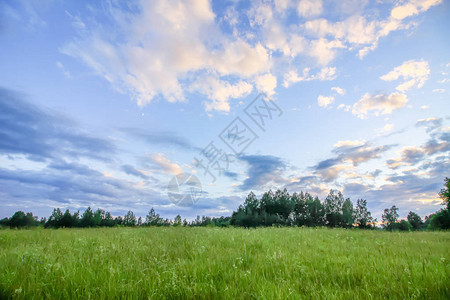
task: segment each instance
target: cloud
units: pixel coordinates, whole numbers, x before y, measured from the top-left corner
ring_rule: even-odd
[[[229,102],[231,98],[232,99],[244,97],[250,94],[253,89],[252,85],[244,81],[239,81],[234,84],[229,82],[218,79],[211,76],[207,76],[196,82],[191,86],[191,90],[196,90],[203,94],[208,96],[211,101],[205,103],[205,107],[206,111],[210,111],[214,110],[224,112],[230,112],[230,106]]]
[[[338,87],[332,87],[331,90],[336,92],[337,94],[341,95],[345,95],[346,92],[345,89]]]
[[[290,71],[284,75],[284,79],[283,86],[287,88],[293,83],[304,81],[310,81],[314,80],[325,81],[330,81],[336,79],[337,76],[335,67],[323,67],[316,74],[310,75],[310,68],[303,69],[302,76],[299,76],[296,71]]]
[[[0,153],[9,155],[14,154],[22,154],[31,159],[43,161],[55,158],[60,158],[65,156],[75,158],[86,157],[101,160],[109,160],[112,153],[116,152],[116,147],[111,141],[91,136],[77,129],[77,124],[73,121],[62,115],[58,114],[39,108],[33,104],[25,100],[25,96],[17,92],[2,88],[0,88]]]
[[[227,76],[235,76],[235,78],[247,78],[267,72],[270,67],[270,58],[266,49],[259,42],[252,45],[240,38],[232,40],[221,32],[215,21],[216,17],[208,0],[197,0],[168,2],[161,0],[156,1],[132,3],[128,7],[111,4],[105,9],[99,11],[109,22],[114,29],[99,26],[95,23],[86,25],[78,37],[60,48],[63,53],[81,60],[120,91],[132,95],[139,105],[145,105],[160,95],[170,102],[185,101],[185,91],[189,89],[193,73],[198,72],[204,76],[211,74],[220,79],[212,83],[212,90],[216,87],[222,91],[210,91],[202,85],[198,85],[200,92],[205,92],[210,99],[221,104],[206,106],[210,109],[227,110],[227,98],[237,97],[248,92],[249,86],[241,82],[233,93],[224,94],[223,89],[227,89]],[[211,36],[215,37],[212,41]]]
[[[402,78],[406,81],[395,88],[401,92],[404,92],[414,87],[417,88],[421,88],[425,83],[430,73],[428,62],[424,61],[418,61],[410,60],[405,62],[388,73],[379,78],[386,81],[392,81]]]
[[[407,104],[408,100],[406,95],[398,93],[393,93],[388,95],[384,94],[379,94],[374,96],[370,96],[367,92],[359,101],[354,104],[352,109],[352,113],[362,119],[367,117],[368,113],[373,111],[376,116],[383,114],[391,114],[394,110],[399,109],[403,107]]]
[[[259,92],[263,92],[269,96],[273,95],[275,93],[275,89],[277,85],[277,81],[276,77],[271,74],[267,74],[259,76],[255,79],[256,87],[257,88]]]
[[[441,1],[413,1],[392,7],[392,14],[382,18],[366,7],[367,1],[347,1],[327,6],[334,10],[343,9],[334,13],[339,15],[337,22],[318,17],[323,14],[329,16],[322,1],[303,0],[298,2],[289,0],[265,1],[254,1],[244,8],[236,2],[227,3],[223,10],[213,7],[209,0],[172,1],[157,0],[153,1],[132,1],[126,6],[114,2],[104,6],[91,6],[90,13],[83,18],[67,13],[78,33],[60,48],[61,52],[79,60],[108,82],[119,92],[129,94],[141,107],[156,99],[162,98],[170,102],[186,101],[198,92],[208,99],[205,103],[205,110],[226,112],[230,111],[230,100],[247,96],[256,84],[257,89],[270,94],[274,92],[279,77],[283,77],[283,86],[287,87],[294,82],[314,80],[332,80],[336,78],[335,68],[321,69],[326,72],[317,76],[299,75],[295,68],[299,67],[298,63],[312,57],[319,66],[327,67],[342,51],[356,51],[361,58],[375,49],[382,38],[397,30],[405,30],[413,27],[415,21],[404,18],[424,12]],[[413,86],[420,86],[423,79],[411,78],[398,88],[403,91]]]
[[[122,171],[129,175],[135,176],[141,178],[145,180],[149,179],[149,175],[148,177],[143,171],[138,170],[134,167],[130,165],[122,165],[121,168]]]
[[[442,118],[435,117],[431,117],[429,118],[417,120],[416,127],[425,127],[427,132],[430,132],[435,130],[441,127],[443,122]]]
[[[254,189],[262,190],[266,184],[273,181],[278,183],[281,179],[281,174],[286,166],[284,162],[279,158],[274,156],[266,155],[244,155],[239,157],[239,160],[243,161],[247,163],[249,167],[247,172],[248,178],[244,180],[243,184],[240,187],[241,190],[245,190]]]
[[[161,153],[156,153],[149,156],[150,164],[154,166],[158,169],[160,169],[165,172],[168,173],[175,175],[179,174],[183,172],[182,168],[177,164],[172,162],[166,157]]]
[[[402,5],[400,5],[391,10],[391,17],[398,20],[402,20],[406,18],[411,16],[416,15],[427,10],[431,7],[442,3],[442,0],[410,0],[412,1],[408,1]]]
[[[197,151],[201,150],[201,149],[193,145],[185,138],[180,136],[173,132],[167,131],[149,131],[137,128],[122,128],[118,130],[128,136],[136,138],[145,142],[152,145],[175,146],[185,150],[193,150]]]
[[[323,7],[322,0],[300,0],[297,9],[299,15],[305,17],[315,17],[321,14],[323,10]]]
[[[437,154],[446,153],[450,151],[450,131],[442,126],[443,119],[439,118],[420,119],[416,124],[416,127],[426,127],[426,132],[430,134],[429,140],[424,144],[420,146],[408,146],[403,148],[400,152],[401,156],[395,159],[391,159],[386,162],[389,168],[394,169],[404,166],[412,166],[421,163],[425,163],[430,160],[432,155]]]
[[[334,96],[328,96],[319,95],[318,98],[318,105],[322,107],[326,107],[334,102]]]
[[[396,169],[401,166],[406,164],[407,165],[412,165],[422,160],[425,154],[424,150],[420,148],[414,147],[406,147],[401,150],[401,157],[396,159],[391,159],[387,161],[387,165],[392,169]]]
[[[313,167],[314,173],[321,177],[326,182],[332,181],[338,178],[339,174],[343,171],[348,170],[348,171],[352,170],[359,165],[370,160],[379,158],[382,153],[390,149],[392,146],[374,146],[364,141],[357,140],[355,141],[340,141],[335,144],[333,151],[336,155],[333,157],[321,161]]]

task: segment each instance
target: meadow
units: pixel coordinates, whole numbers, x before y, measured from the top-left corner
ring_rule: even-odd
[[[143,228],[102,228],[45,230],[40,228],[29,230],[0,230],[0,298],[8,299],[241,299],[450,299],[450,232],[396,232],[316,228],[261,228],[253,229],[231,228],[177,227],[147,227]]]

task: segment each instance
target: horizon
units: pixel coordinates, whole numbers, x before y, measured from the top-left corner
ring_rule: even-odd
[[[396,205],[403,220],[410,210],[424,218],[442,208],[438,194],[450,169],[450,39],[445,29],[450,27],[450,2],[439,0],[423,0],[382,3],[363,1],[206,1],[132,1],[117,5],[108,1],[63,3],[50,1],[0,2],[0,183],[1,219],[19,210],[47,218],[55,207],[74,212],[100,208],[122,217],[129,209],[143,218],[152,207],[164,218],[174,219],[177,214],[190,221],[202,215],[213,217],[230,216],[252,190],[259,197],[266,191],[286,188],[290,194],[303,191],[323,200],[331,189],[337,189],[353,201],[365,199],[373,216],[379,220],[384,209]]]

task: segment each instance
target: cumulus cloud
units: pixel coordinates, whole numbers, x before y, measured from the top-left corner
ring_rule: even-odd
[[[369,112],[373,112],[377,116],[381,114],[391,114],[394,110],[399,109],[405,106],[408,102],[406,95],[398,93],[393,93],[388,95],[384,94],[380,94],[373,96],[367,93],[360,99],[360,100],[353,105],[352,109],[352,113],[360,118],[366,118]]]
[[[276,77],[271,74],[266,74],[264,75],[258,76],[255,80],[256,87],[260,93],[261,92],[262,92],[270,96],[274,94],[275,93],[275,89],[277,85],[277,81]]]
[[[118,91],[132,96],[139,105],[144,105],[159,97],[171,102],[188,100],[188,93],[200,93],[206,96],[205,110],[229,112],[231,100],[246,96],[254,85],[269,94],[274,93],[278,77],[284,75],[283,86],[287,87],[294,82],[314,80],[331,80],[337,77],[333,68],[321,69],[326,73],[313,76],[304,73],[300,76],[297,71],[285,71],[297,67],[298,57],[314,59],[319,66],[327,67],[341,51],[356,51],[361,58],[377,47],[379,40],[394,31],[410,28],[412,23],[405,18],[424,12],[442,1],[428,0],[415,0],[392,7],[392,14],[384,18],[365,10],[366,1],[338,3],[333,6],[344,10],[336,12],[342,17],[335,21],[319,17],[326,13],[322,1],[302,0],[298,2],[289,0],[255,1],[245,8],[239,7],[234,3],[227,4],[225,11],[214,11],[209,0],[170,1],[156,0],[152,1],[133,1],[124,6],[114,2],[100,8],[93,6],[91,10],[92,15],[83,18],[67,13],[79,35],[66,43],[60,48],[62,52],[80,60],[110,83]],[[421,87],[424,78],[406,78],[410,75],[400,73],[407,81],[398,87],[401,92],[414,86]],[[292,13],[300,17],[298,23],[288,27]],[[98,22],[97,18],[102,18],[105,22]]]
[[[402,78],[406,80],[395,88],[401,92],[404,92],[414,87],[419,88],[423,87],[430,73],[428,62],[424,61],[418,61],[410,60],[405,62],[401,65],[396,67],[388,73],[379,78],[386,81],[391,81]]]
[[[127,10],[114,4],[105,12],[115,29],[106,33],[108,29],[86,24],[86,29],[82,31],[79,38],[73,40],[62,47],[61,52],[80,59],[121,91],[131,94],[139,105],[144,105],[160,95],[170,102],[184,101],[190,73],[200,72],[207,76],[212,69],[220,78],[211,84],[213,90],[215,85],[220,91],[207,91],[207,95],[215,104],[205,106],[209,109],[227,110],[227,100],[247,92],[250,88],[248,84],[240,82],[237,87],[224,81],[223,76],[235,76],[239,78],[248,78],[268,71],[270,67],[270,59],[267,50],[259,43],[252,45],[240,38],[232,40],[220,33],[210,2],[206,0],[196,1],[192,0],[171,2],[161,1],[142,2],[130,4],[131,9]],[[232,85],[234,91],[225,96],[223,90]],[[205,92],[205,86],[198,85],[200,92]],[[218,37],[211,42],[210,36]]]
[[[319,95],[318,98],[318,105],[322,107],[326,107],[334,102],[334,97],[332,96],[327,96]]]
[[[411,0],[401,5],[397,6],[393,9],[392,8],[391,14],[392,18],[399,20],[402,20],[406,18],[427,10],[431,7],[442,3],[442,0]]]
[[[341,95],[345,95],[346,92],[345,89],[338,87],[332,87],[331,90],[336,92],[337,94]]]
[[[325,81],[330,81],[336,79],[337,73],[336,67],[323,67],[315,74],[310,74],[310,68],[304,68],[301,76],[299,76],[298,72],[294,71],[289,72],[284,75],[284,79],[283,86],[287,88],[293,83],[304,81],[310,81],[314,80]]]
[[[207,76],[197,81],[191,86],[191,90],[196,90],[203,94],[208,96],[211,100],[205,103],[205,107],[206,111],[211,111],[213,110],[225,112],[230,112],[230,107],[229,100],[246,96],[251,93],[253,89],[252,85],[244,81],[239,81],[234,84],[211,76]]]
[[[315,17],[321,14],[323,10],[323,7],[322,0],[300,0],[297,9],[299,15],[305,17]]]

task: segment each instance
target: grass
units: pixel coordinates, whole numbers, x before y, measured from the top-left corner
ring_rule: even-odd
[[[179,228],[117,228],[37,230],[0,230],[0,298],[29,299],[249,299],[450,299],[450,263],[450,232],[438,232],[392,233],[388,232],[335,229],[291,228],[262,228],[249,230],[238,228]]]

